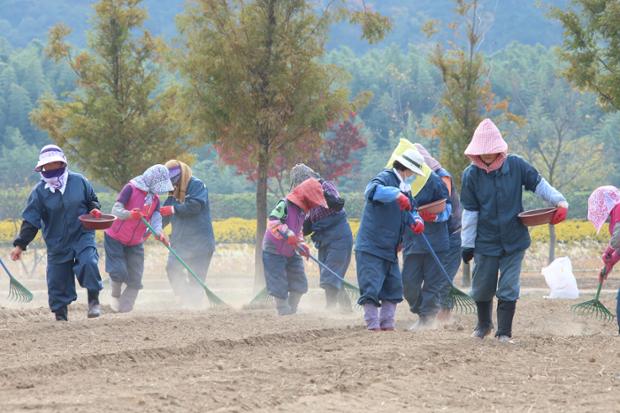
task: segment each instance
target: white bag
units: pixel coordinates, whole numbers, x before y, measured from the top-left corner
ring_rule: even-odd
[[[574,299],[579,297],[579,291],[577,285],[576,280],[572,271],[572,265],[570,259],[567,257],[561,257],[556,259],[548,266],[543,268],[541,271],[550,290],[550,294],[546,298]]]

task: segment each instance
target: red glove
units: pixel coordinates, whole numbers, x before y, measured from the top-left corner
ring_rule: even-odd
[[[101,218],[102,214],[102,213],[99,209],[95,208],[90,211],[90,215],[97,219]]]
[[[422,219],[427,222],[435,222],[437,218],[437,215],[426,211],[419,211],[419,214]]]
[[[565,220],[567,216],[568,208],[562,207],[558,207],[557,210],[553,216],[550,223],[553,225],[555,225]]]
[[[410,225],[410,229],[416,234],[420,234],[423,233],[425,227],[423,221],[421,220],[416,219],[415,222]]]
[[[299,253],[299,254],[307,259],[308,259],[310,255],[310,251],[309,246],[304,242],[300,242],[297,248]]]
[[[175,213],[174,206],[163,206],[161,207],[160,208],[160,214],[165,217],[173,215]]]
[[[620,261],[620,253],[609,246],[606,250],[602,257],[601,256],[602,260],[605,265],[605,270],[608,275],[610,273],[617,262]]]
[[[400,193],[397,198],[396,200],[399,206],[401,211],[403,210],[410,211],[411,209],[411,204],[409,198],[409,197],[402,193]]]
[[[162,233],[155,237],[155,239],[159,241],[166,246],[170,246],[170,243],[166,235],[162,231]]]
[[[136,220],[140,220],[143,216],[141,209],[137,208],[135,208],[130,211],[130,215],[131,219]]]
[[[286,240],[287,244],[293,247],[296,247],[300,242],[295,235],[292,230],[288,229],[286,233]]]

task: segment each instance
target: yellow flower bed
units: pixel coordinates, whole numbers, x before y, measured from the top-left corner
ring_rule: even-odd
[[[561,242],[568,242],[590,240],[595,240],[601,242],[606,242],[610,239],[607,223],[597,235],[595,228],[589,221],[577,220],[569,220],[555,226],[557,240]],[[545,242],[549,240],[549,229],[547,225],[531,227],[530,233],[532,240]]]
[[[213,226],[217,243],[253,243],[255,239],[256,221],[252,219],[232,218],[219,221],[214,221]],[[609,241],[609,235],[606,223],[597,236],[593,225],[586,221],[570,220],[556,226],[557,241],[568,242],[590,240],[605,242]],[[11,220],[0,221],[0,242],[7,243],[12,243],[20,224],[18,221],[16,227]],[[532,227],[530,231],[533,241],[540,242],[545,242],[549,240],[549,235],[548,226],[544,225],[542,226]],[[359,220],[349,220],[354,237],[355,237],[359,228]],[[97,231],[97,241],[103,241],[103,231]],[[41,241],[39,232],[37,236],[37,241]],[[170,233],[170,226],[165,231]]]

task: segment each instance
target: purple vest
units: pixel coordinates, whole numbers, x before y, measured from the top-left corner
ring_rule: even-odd
[[[269,229],[265,233],[263,241],[263,249],[267,251],[272,250],[275,246],[275,252],[279,255],[290,257],[295,254],[295,248],[287,244],[285,239],[279,240],[273,235]],[[302,231],[303,223],[305,219],[306,215],[304,211],[295,205],[288,201],[287,201],[287,216],[285,222],[289,229],[294,232],[298,236]]]
[[[138,245],[144,242],[148,236],[147,229],[142,220],[134,220],[130,218],[126,220],[117,219],[111,227],[105,231],[107,235],[124,245],[129,246],[133,246]],[[131,197],[125,206],[124,204],[125,209],[130,210],[137,208],[141,209],[148,222],[149,222],[159,203],[158,195],[154,195],[150,205],[145,205],[145,201],[147,193],[130,184],[132,188]]]

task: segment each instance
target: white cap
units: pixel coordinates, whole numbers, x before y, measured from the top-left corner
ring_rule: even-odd
[[[62,162],[67,166],[67,160],[61,148],[55,145],[46,145],[41,149],[38,162],[35,168],[35,172],[41,172],[43,166],[50,163],[57,162]]]
[[[402,153],[401,155],[397,156],[395,160],[408,169],[414,173],[418,175],[422,175],[425,173],[421,170],[424,164],[424,159],[422,155],[417,151],[413,149],[409,149]]]

